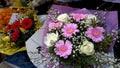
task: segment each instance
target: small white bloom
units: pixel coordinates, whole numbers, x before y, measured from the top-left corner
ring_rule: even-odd
[[[91,14],[86,14],[86,19],[89,20],[94,19],[96,22],[97,18],[95,15]]]
[[[54,46],[53,45],[58,39],[58,33],[57,32],[55,33],[48,33],[45,38],[44,41],[45,45],[48,47]]]
[[[69,18],[68,14],[64,13],[65,14],[60,14],[57,18],[58,21],[65,22],[65,23],[69,21],[70,20],[70,16]]]
[[[95,52],[93,43],[90,42],[86,40],[83,42],[83,46],[82,44],[79,51],[81,52],[79,53],[83,53],[87,55],[93,55],[94,53]]]
[[[81,21],[81,23],[85,23],[86,26],[89,26],[91,24],[91,20],[85,20]]]
[[[86,19],[80,22],[84,23],[89,26],[92,22],[92,20],[93,20],[97,21],[97,17],[95,15],[91,14],[86,14]]]

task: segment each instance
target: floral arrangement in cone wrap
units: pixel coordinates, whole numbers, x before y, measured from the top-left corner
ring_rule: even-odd
[[[30,5],[24,9],[27,10],[23,13],[13,13],[13,16],[11,16],[11,19],[8,25],[6,25],[5,29],[4,27],[2,33],[0,33],[4,35],[1,39],[0,37],[1,41],[0,39],[0,44],[6,46],[4,45],[9,46],[9,44],[11,48],[13,46],[14,47],[18,46],[16,47],[21,47],[25,46],[25,41],[34,34],[36,30],[38,30],[41,25],[41,24],[38,19],[37,13],[36,12],[32,6],[30,2]]]
[[[6,42],[14,43],[16,45],[22,47],[20,46],[24,46],[25,43],[24,43],[35,31],[36,26],[35,25],[35,20],[31,17],[27,17],[25,18],[21,18],[23,19],[14,20],[16,21],[12,23],[14,24],[10,24],[5,28],[4,32],[6,35],[6,37],[5,37],[8,41]],[[4,39],[3,37],[3,41],[6,41]]]
[[[108,34],[106,29],[106,25],[99,19],[97,15],[92,14],[74,13],[62,13],[64,14],[59,14],[59,15],[53,18],[54,17],[52,16],[50,17],[51,21],[48,24],[48,31],[45,37],[44,38],[44,43],[49,50],[50,54],[54,55],[55,56],[59,59],[60,63],[65,64],[63,65],[73,66],[75,68],[84,68],[91,67],[91,65],[97,65],[99,60],[96,60],[96,54],[99,53],[105,53],[109,49],[110,45],[111,44],[113,40],[113,36],[112,34]],[[55,20],[53,22],[52,18],[53,19]]]

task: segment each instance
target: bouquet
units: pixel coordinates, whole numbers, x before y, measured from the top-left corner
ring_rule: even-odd
[[[16,44],[14,45],[20,46],[20,47],[25,45],[24,41],[25,42],[38,28],[37,26],[41,24],[37,22],[39,21],[37,20],[39,19],[35,18],[35,14],[33,14],[29,16],[23,16],[25,15],[22,16],[21,14],[21,17],[17,19],[12,23],[8,24],[4,30],[4,34],[7,35],[1,40],[6,41],[9,43],[13,43],[13,45]]]
[[[53,56],[57,57],[60,63],[65,65],[72,66],[75,68],[84,68],[91,67],[93,65],[97,65],[99,61],[100,60],[96,60],[96,55],[98,54],[107,52],[108,48],[109,50],[110,45],[113,41],[113,35],[108,33],[107,32],[106,26],[101,19],[99,19],[98,15],[93,14],[77,13],[64,13],[53,17],[54,16],[50,16],[50,20],[48,24],[48,31],[45,37],[44,38],[44,43],[49,50],[50,54],[55,55]]]
[[[28,38],[34,34],[37,29],[40,29],[38,28],[42,25],[41,24],[38,19],[37,14],[33,7],[32,6],[31,1],[29,4],[28,2],[28,7],[20,8],[18,6],[18,9],[25,11],[21,13],[20,12],[18,13],[13,13],[9,22],[6,26],[6,28],[5,26],[0,34],[1,35],[0,40],[0,52],[8,55],[11,55],[19,51],[21,51],[25,50],[25,42]],[[22,2],[17,2],[20,3]]]

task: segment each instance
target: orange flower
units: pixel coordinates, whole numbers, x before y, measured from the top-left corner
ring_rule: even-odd
[[[1,24],[0,24],[0,30],[5,26]]]
[[[0,24],[8,25],[12,12],[13,11],[9,8],[4,9],[0,10],[0,22],[1,20]]]

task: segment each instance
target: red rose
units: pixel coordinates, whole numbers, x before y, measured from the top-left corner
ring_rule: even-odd
[[[22,22],[22,28],[27,29],[31,28],[32,26],[32,20],[29,18],[25,18]]]
[[[11,26],[11,29],[18,29],[20,26],[20,20],[16,20]]]
[[[18,39],[19,35],[19,30],[17,29],[13,30],[12,31],[11,40],[14,41],[16,41]]]
[[[11,31],[11,25],[8,25],[5,30],[4,32],[5,34],[9,32],[10,29]]]

